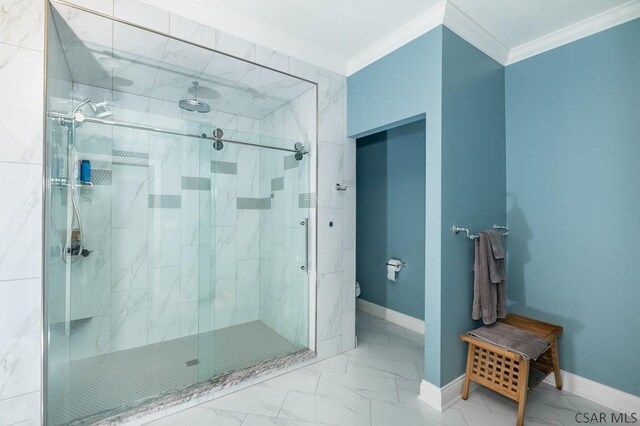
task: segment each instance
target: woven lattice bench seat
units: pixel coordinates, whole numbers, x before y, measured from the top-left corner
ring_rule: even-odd
[[[525,358],[521,355],[499,347],[465,334],[460,336],[461,340],[468,343],[468,352],[465,377],[462,396],[465,401],[468,397],[470,382],[472,381],[495,391],[518,402],[518,409],[517,426],[522,426],[526,401],[527,391],[539,383],[553,371],[557,389],[562,388],[558,356],[557,338],[563,333],[563,327],[512,314],[508,314],[501,322],[533,333],[551,342],[551,347],[535,360]]]

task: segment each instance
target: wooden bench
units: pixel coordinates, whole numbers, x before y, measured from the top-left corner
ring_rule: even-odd
[[[562,383],[558,358],[557,338],[563,333],[563,327],[513,314],[508,314],[506,318],[498,321],[529,331],[551,342],[551,347],[535,360],[526,359],[518,354],[490,344],[465,334],[460,336],[461,340],[468,343],[468,351],[465,377],[462,394],[462,399],[467,400],[471,381],[475,382],[499,393],[518,402],[518,409],[517,426],[523,426],[525,405],[528,390],[537,385],[553,371],[557,388],[562,390]]]

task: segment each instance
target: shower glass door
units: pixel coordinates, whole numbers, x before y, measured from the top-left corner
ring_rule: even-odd
[[[200,133],[213,135],[216,130],[222,132],[222,138],[242,143],[210,142],[201,145],[201,165],[209,164],[211,176],[211,221],[210,236],[211,246],[201,245],[201,258],[210,255],[209,282],[201,279],[201,291],[210,294],[209,318],[201,318],[201,331],[207,319],[211,333],[201,333],[200,355],[213,361],[201,367],[203,377],[212,377],[247,367],[307,348],[309,343],[309,234],[311,230],[308,224],[310,197],[302,191],[308,191],[309,160],[307,155],[295,160],[294,142],[210,125],[201,125]],[[288,148],[287,151],[272,148]]]
[[[53,1],[48,7],[45,235],[44,254],[45,342],[44,379],[45,421],[46,425],[91,424],[180,392],[221,382],[227,374],[260,365],[259,372],[280,364],[282,358],[313,347],[315,191],[311,178],[315,173],[316,86],[312,83],[154,32],[135,27]]]

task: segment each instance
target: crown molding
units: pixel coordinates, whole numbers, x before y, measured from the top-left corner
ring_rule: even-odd
[[[450,0],[443,0],[427,11],[351,58],[339,57],[328,51],[321,50],[253,22],[249,23],[240,17],[216,10],[202,0],[185,0],[178,2],[167,0],[140,0],[175,15],[180,16],[307,62],[342,75],[350,75],[365,67],[440,25],[444,25],[465,40],[501,64],[506,66],[640,17],[640,0],[632,0],[586,19],[523,44],[510,48],[498,39],[464,12]]]
[[[446,10],[444,16],[444,25],[466,41],[480,50],[500,64],[504,65],[509,55],[509,48],[450,1],[446,3]]]
[[[328,52],[322,51],[315,47],[310,46],[295,39],[273,31],[254,22],[248,22],[239,17],[215,9],[210,5],[197,0],[185,0],[178,2],[163,0],[141,0],[145,3],[151,5],[175,15],[182,17],[259,45],[302,60],[328,70],[342,75],[346,75],[345,62],[343,58],[337,57]]]
[[[443,1],[438,4],[427,11],[393,32],[381,40],[375,43],[357,55],[347,60],[346,65],[346,69],[347,75],[351,75],[402,46],[440,25],[443,24],[446,5],[447,1]]]
[[[507,60],[504,64],[509,65],[580,39],[640,17],[640,1],[636,0],[632,0],[625,3],[551,33],[515,47],[510,50]]]

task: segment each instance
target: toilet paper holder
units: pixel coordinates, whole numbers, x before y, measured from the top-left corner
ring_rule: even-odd
[[[401,262],[401,267],[403,268],[407,267],[407,262],[405,261],[401,261],[402,263]],[[397,265],[389,264],[387,261],[386,266],[395,266]]]

